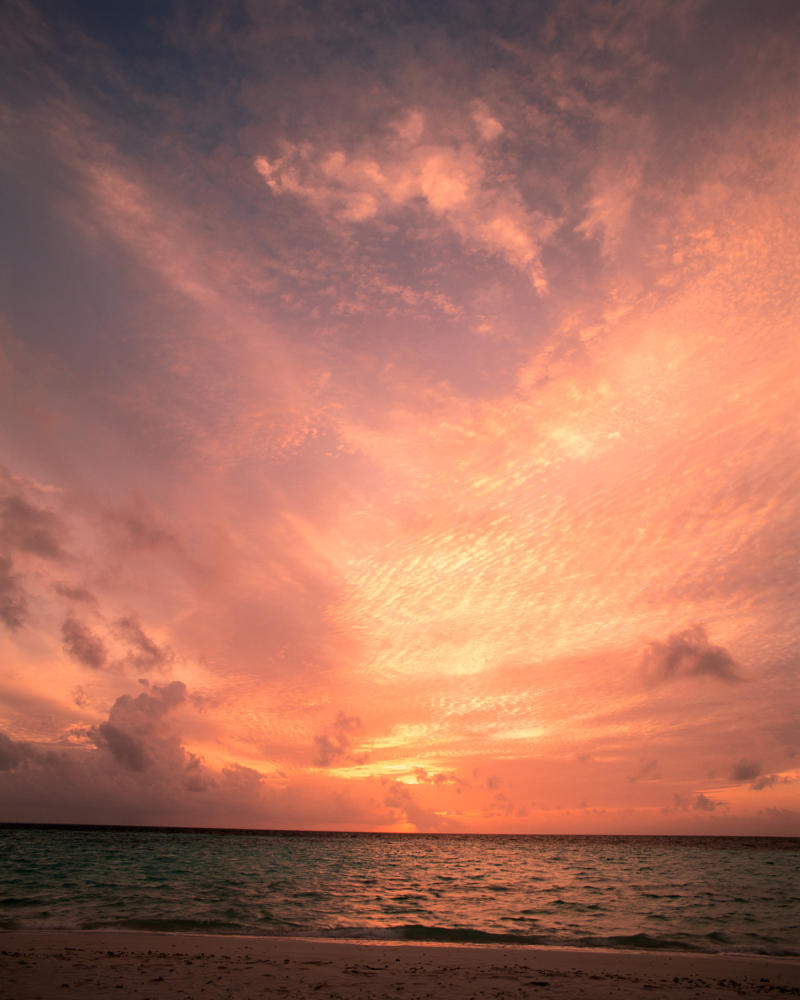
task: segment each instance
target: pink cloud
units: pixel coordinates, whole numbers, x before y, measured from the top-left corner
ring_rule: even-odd
[[[539,211],[526,209],[518,191],[507,184],[501,186],[491,175],[491,167],[474,143],[467,141],[457,145],[422,141],[430,130],[423,113],[411,110],[402,122],[393,122],[381,146],[373,141],[375,158],[349,157],[341,150],[319,153],[309,144],[288,147],[280,158],[272,162],[260,155],[254,165],[275,195],[293,194],[309,200],[321,213],[340,223],[363,223],[382,215],[390,219],[400,209],[422,203],[435,218],[442,218],[463,238],[499,255],[527,275],[541,294],[548,289],[541,262],[541,244],[555,232],[559,222]],[[502,127],[480,103],[471,114],[484,141],[502,133]]]

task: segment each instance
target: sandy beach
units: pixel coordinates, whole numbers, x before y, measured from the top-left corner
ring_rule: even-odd
[[[153,934],[120,932],[12,931],[0,935],[0,1000],[46,1000],[55,996],[150,1000],[169,997],[237,1000],[276,997],[382,1000],[389,997],[423,1000],[441,997],[451,1000],[495,1000],[499,997],[586,998],[694,997],[771,996],[779,994],[800,996],[800,959],[671,953],[559,951],[518,947],[384,944],[296,939]]]

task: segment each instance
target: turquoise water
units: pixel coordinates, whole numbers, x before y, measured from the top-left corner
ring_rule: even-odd
[[[424,941],[514,943],[547,946],[688,950],[800,955],[800,838],[712,838],[339,834],[0,825],[0,928],[122,929]]]

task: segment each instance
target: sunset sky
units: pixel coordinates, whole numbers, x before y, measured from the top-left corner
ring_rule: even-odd
[[[800,5],[793,0],[141,0],[7,0],[0,14],[3,202],[0,383],[0,821],[446,832],[800,834],[800,448]]]

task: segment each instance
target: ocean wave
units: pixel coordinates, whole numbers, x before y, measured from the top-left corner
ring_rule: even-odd
[[[132,833],[126,830],[11,828],[0,826],[0,929],[72,929],[225,935],[306,937],[388,942],[585,949],[691,952],[799,956],[796,877],[800,841],[752,844],[724,838],[712,845],[692,840],[617,838],[400,837],[281,834],[154,830]]]
[[[275,927],[253,926],[241,922],[206,919],[153,918],[82,922],[78,924],[56,920],[0,920],[0,930],[62,930],[186,934],[225,936],[307,938],[313,939],[456,945],[485,945],[586,950],[665,951],[716,954],[760,955],[774,957],[800,957],[800,951],[775,944],[754,944],[749,946],[726,944],[713,934],[695,938],[663,938],[645,933],[591,937],[547,934],[531,935],[483,931],[476,928],[412,924],[377,926],[342,925],[316,928],[292,926]]]

